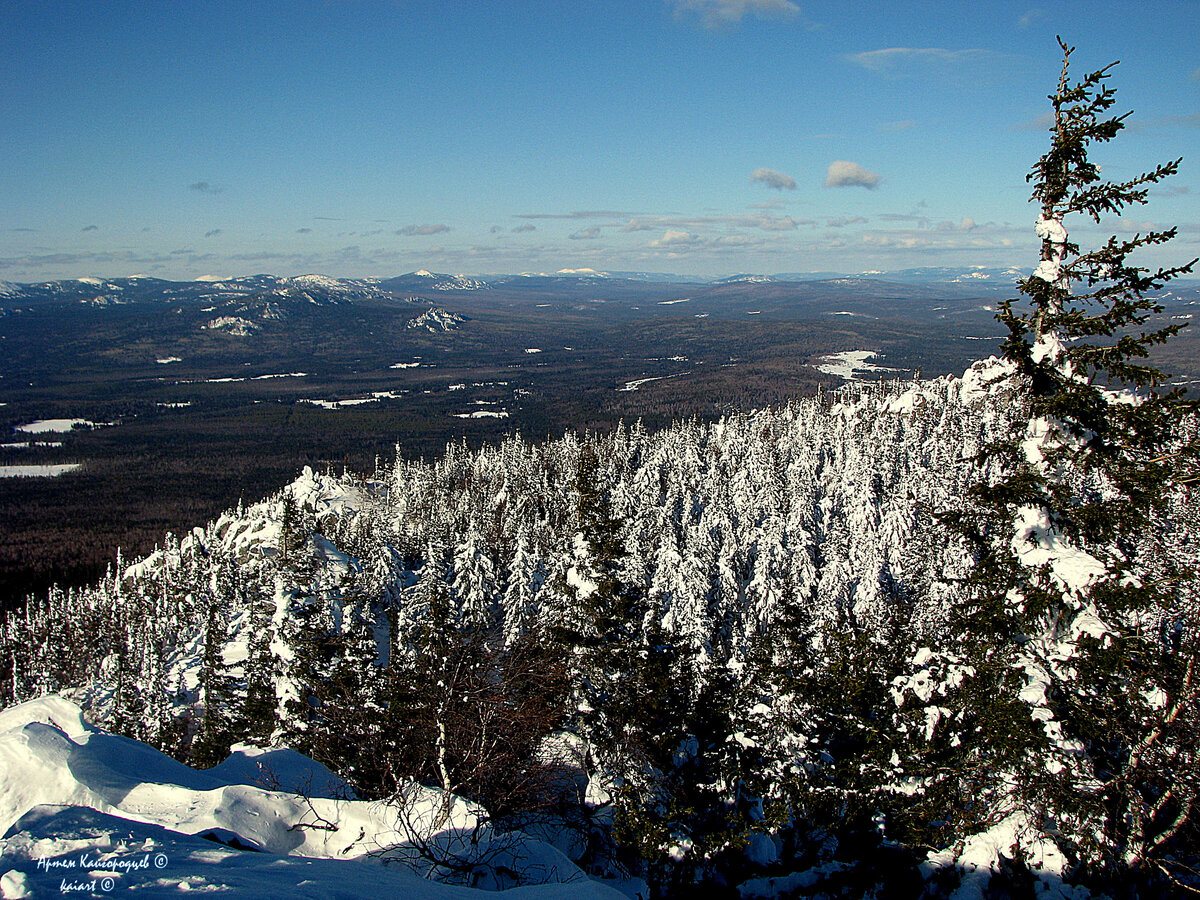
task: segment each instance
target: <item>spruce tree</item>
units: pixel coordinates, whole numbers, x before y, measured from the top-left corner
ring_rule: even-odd
[[[1114,64],[1071,82],[1069,64],[1073,49],[1060,40],[1064,63],[1053,103],[1051,146],[1028,175],[1040,213],[1035,230],[1042,241],[1039,265],[1019,286],[1022,297],[1003,304],[997,318],[1009,328],[991,390],[1015,405],[1014,431],[984,452],[985,479],[973,489],[973,504],[954,520],[975,547],[976,567],[969,599],[958,611],[959,639],[972,650],[976,677],[990,682],[992,735],[965,737],[961,752],[972,755],[973,778],[986,763],[992,788],[970,787],[974,795],[990,797],[998,814],[1023,812],[1026,846],[1053,840],[1076,876],[1123,881],[1161,861],[1173,841],[1178,842],[1200,798],[1196,729],[1200,696],[1195,633],[1181,626],[1180,580],[1162,578],[1144,551],[1155,524],[1193,477],[1196,448],[1177,441],[1181,423],[1194,409],[1179,391],[1161,391],[1168,377],[1149,361],[1151,351],[1181,328],[1151,321],[1164,310],[1151,294],[1196,264],[1146,270],[1130,259],[1134,252],[1172,240],[1176,229],[1113,238],[1086,251],[1067,234],[1071,217],[1094,220],[1146,203],[1149,187],[1178,171],[1178,159],[1124,182],[1105,181],[1088,152],[1122,131],[1126,117],[1109,115],[1116,94],[1106,83]]]

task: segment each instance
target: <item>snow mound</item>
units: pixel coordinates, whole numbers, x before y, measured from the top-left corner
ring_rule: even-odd
[[[145,897],[196,889],[250,897],[464,897],[463,890],[432,881],[448,872],[414,850],[417,845],[440,847],[448,854],[485,851],[466,883],[491,889],[540,882],[520,889],[520,896],[560,898],[621,896],[590,880],[563,855],[541,841],[492,833],[476,808],[452,794],[411,784],[398,804],[335,798],[339,788],[326,768],[290,750],[238,747],[227,761],[209,771],[197,771],[142,743],[100,731],[84,721],[79,707],[59,695],[50,695],[0,712],[0,869],[0,891],[5,898],[47,895],[69,883],[82,893],[135,887]],[[311,795],[264,789],[245,783],[252,772],[260,776],[270,766],[278,786],[314,785]],[[393,867],[368,864],[379,860],[400,864]]]

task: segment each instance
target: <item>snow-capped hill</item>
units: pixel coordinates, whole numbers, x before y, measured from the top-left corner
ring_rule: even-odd
[[[0,297],[7,298],[17,298],[23,296],[23,290],[21,286],[15,283],[4,281],[0,281]]]
[[[423,269],[406,276],[400,276],[404,279],[420,280],[426,282],[424,286],[432,290],[447,291],[472,291],[485,289],[489,285],[486,281],[460,274],[454,275],[435,273]]]
[[[557,270],[554,275],[564,277],[581,277],[601,279],[606,279],[611,277],[610,273],[602,272],[589,268],[568,268]]]
[[[261,327],[256,323],[240,316],[220,316],[209,321],[202,327],[206,330],[223,332],[233,336],[242,337],[250,336]]]
[[[745,274],[742,274],[716,280],[712,284],[735,284],[744,283],[749,284],[772,283],[777,280],[773,277],[765,275]]]
[[[463,316],[432,306],[429,310],[407,323],[407,328],[423,328],[434,333],[448,332],[459,328],[467,319]]]
[[[292,277],[282,278],[281,282],[303,288],[316,288],[328,290],[342,290],[349,286],[349,283],[327,276],[316,274],[308,274]]]
[[[280,279],[280,287],[284,289],[297,289],[314,297],[331,296],[349,299],[363,299],[382,296],[383,292],[378,288],[378,279],[339,279],[317,274],[309,274]]]

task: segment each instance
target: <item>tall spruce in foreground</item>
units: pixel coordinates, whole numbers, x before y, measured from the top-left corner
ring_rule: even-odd
[[[957,634],[971,650],[977,674],[995,685],[992,736],[963,736],[973,778],[987,772],[973,794],[989,799],[991,826],[1005,819],[1017,838],[1014,853],[1062,853],[1067,878],[1125,885],[1163,874],[1178,877],[1177,854],[1193,855],[1200,793],[1200,674],[1197,669],[1193,574],[1168,571],[1141,551],[1167,501],[1194,481],[1196,447],[1180,442],[1181,424],[1193,410],[1178,391],[1160,392],[1167,376],[1147,361],[1153,347],[1171,338],[1181,326],[1145,327],[1163,308],[1149,295],[1195,265],[1149,270],[1130,261],[1135,251],[1172,240],[1176,229],[1112,238],[1096,249],[1084,250],[1067,235],[1068,217],[1101,218],[1147,202],[1148,187],[1177,172],[1179,159],[1123,183],[1105,181],[1087,153],[1120,133],[1126,116],[1108,116],[1116,98],[1106,82],[1115,63],[1072,83],[1068,75],[1072,49],[1059,40],[1065,58],[1053,105],[1051,145],[1029,174],[1040,213],[1035,230],[1042,240],[1040,264],[1019,286],[1023,298],[1005,302],[997,316],[1009,329],[1001,362],[990,365],[991,390],[1011,394],[1025,427],[984,451],[985,481],[975,487],[970,507],[953,519],[975,546],[977,565],[968,600],[958,609]]]

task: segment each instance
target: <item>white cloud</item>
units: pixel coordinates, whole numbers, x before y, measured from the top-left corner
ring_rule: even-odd
[[[568,237],[573,240],[584,240],[597,239],[601,237],[601,231],[599,226],[593,226],[570,234]]]
[[[865,217],[857,216],[842,217],[834,218],[827,221],[827,227],[836,228],[842,228],[850,225],[866,223],[868,221]]]
[[[751,15],[768,20],[781,20],[797,17],[801,11],[799,6],[789,0],[665,0],[681,17],[693,13],[706,28],[728,27],[739,24],[745,16]]]
[[[926,68],[932,65],[957,67],[995,58],[999,55],[992,51],[979,49],[950,50],[942,48],[920,48],[896,47],[851,54],[844,57],[847,61],[872,71],[888,74],[896,74],[916,68]]]
[[[704,242],[699,236],[683,230],[672,229],[665,232],[662,238],[651,241],[648,246],[655,248],[679,248],[696,246]]]
[[[767,168],[758,168],[750,175],[751,181],[756,181],[776,190],[796,190],[796,183],[794,179],[778,171]]]
[[[442,224],[423,224],[421,225],[409,225],[395,231],[395,234],[399,236],[428,236],[450,231],[449,226]]]
[[[843,160],[838,160],[830,163],[824,183],[825,187],[837,187],[860,186],[873,190],[881,180],[881,176],[864,168],[857,163]]]

